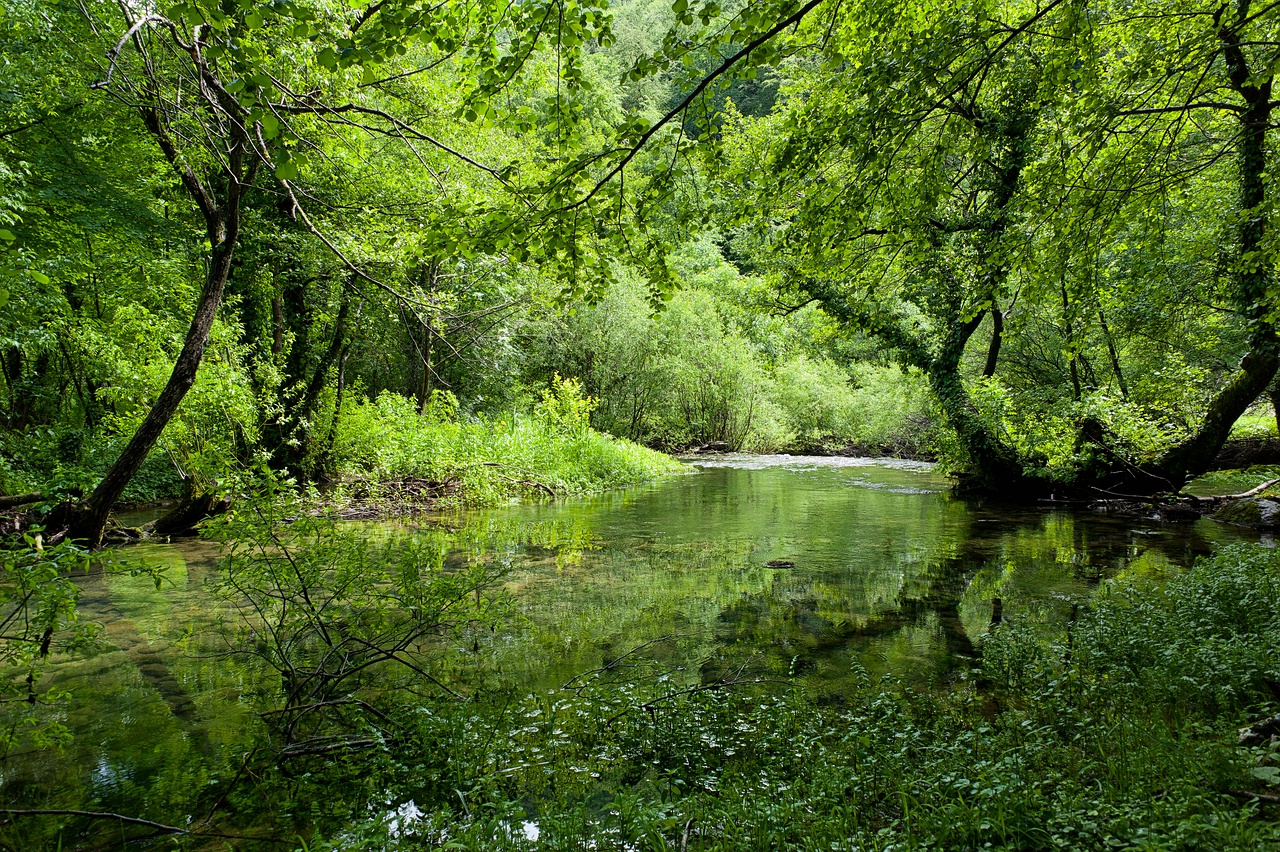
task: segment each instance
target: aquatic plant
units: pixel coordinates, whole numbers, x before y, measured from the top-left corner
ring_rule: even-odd
[[[1235,727],[1275,708],[1263,681],[1280,673],[1280,558],[1257,547],[1237,547],[1202,562],[1162,590],[1117,583],[1103,591],[1064,632],[1046,636],[1042,626],[1005,624],[988,637],[981,664],[953,690],[930,694],[886,679],[849,694],[841,705],[814,706],[797,686],[683,690],[658,677],[599,681],[574,690],[424,717],[419,741],[445,745],[423,755],[431,778],[391,789],[376,815],[334,830],[334,848],[597,849],[709,850],[1098,849],[1256,850],[1280,847],[1280,823],[1264,813],[1276,803],[1277,746],[1237,746]],[[412,818],[403,818],[403,805],[412,799]]]

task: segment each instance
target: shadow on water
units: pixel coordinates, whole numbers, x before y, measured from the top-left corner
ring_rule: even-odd
[[[137,625],[113,600],[104,574],[99,571],[92,574],[81,584],[80,612],[82,617],[98,622],[104,627],[101,638],[104,645],[122,652],[130,664],[134,666],[145,683],[155,691],[179,720],[188,723],[195,721],[198,715],[196,703],[166,661],[172,650],[172,643],[162,639],[153,640],[144,635]]]

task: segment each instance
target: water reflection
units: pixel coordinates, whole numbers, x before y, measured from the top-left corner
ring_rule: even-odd
[[[745,665],[767,677],[801,679],[818,701],[838,700],[854,677],[890,675],[925,684],[949,681],[975,656],[998,597],[1006,619],[1060,620],[1104,577],[1170,571],[1237,533],[1206,522],[1176,526],[1083,513],[1000,506],[954,499],[928,464],[839,459],[721,457],[699,460],[700,472],[647,487],[564,503],[520,506],[425,521],[419,526],[448,550],[446,565],[484,564],[501,569],[516,614],[498,632],[483,631],[441,650],[438,677],[470,690],[550,690],[659,636],[680,635],[645,652],[657,662],[691,682],[721,678]],[[215,546],[196,541],[134,548],[131,557],[169,565],[168,584],[157,590],[147,577],[99,576],[84,580],[84,614],[104,625],[102,653],[60,663],[47,684],[71,692],[71,701],[56,710],[76,734],[72,745],[55,757],[39,750],[9,758],[0,787],[8,800],[38,807],[93,802],[103,809],[139,814],[205,786],[216,788],[239,771],[254,730],[254,672],[212,652],[211,635],[235,629],[206,587],[215,574]]]
[[[1005,618],[1059,619],[1101,579],[1127,570],[1164,571],[1211,549],[1213,540],[1234,535],[1207,522],[1173,527],[1094,514],[992,505],[952,499],[945,480],[923,464],[827,458],[730,456],[696,460],[703,472],[661,486],[564,505],[511,508],[497,514],[556,529],[560,544],[551,548],[529,548],[513,561],[508,584],[527,620],[488,648],[479,666],[496,685],[549,688],[655,637],[676,633],[702,635],[702,641],[680,643],[685,670],[713,678],[748,657],[771,675],[803,677],[818,692],[838,692],[853,668],[925,682],[947,677],[962,660],[976,656],[975,639],[988,628],[994,598],[1001,598]]]

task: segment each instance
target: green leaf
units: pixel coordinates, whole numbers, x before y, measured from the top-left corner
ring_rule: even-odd
[[[16,236],[10,231],[6,229],[0,229],[0,240],[7,242],[13,242],[16,240]]]
[[[9,299],[9,291],[4,289],[0,289],[0,308],[2,308],[8,303]]]
[[[299,172],[296,163],[292,158],[287,157],[276,165],[275,171],[275,175],[278,179],[285,180],[293,180],[298,178]]]
[[[1250,774],[1255,777],[1269,784],[1280,784],[1280,767],[1270,766],[1262,766],[1250,769]]]
[[[29,275],[38,283],[45,285],[50,284],[50,278],[42,273],[34,270],[29,270]]]
[[[279,122],[276,116],[272,113],[265,113],[260,120],[265,138],[270,139],[276,138],[279,134]]]

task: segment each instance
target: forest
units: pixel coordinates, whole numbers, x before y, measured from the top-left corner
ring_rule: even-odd
[[[1280,369],[1279,99],[1280,3],[1229,0],[4,0],[0,29],[0,849],[41,849],[1280,850]]]

